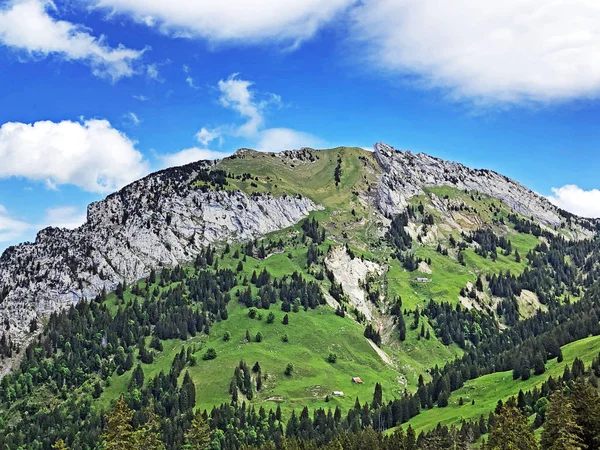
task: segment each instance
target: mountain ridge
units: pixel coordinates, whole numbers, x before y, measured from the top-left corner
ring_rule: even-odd
[[[86,223],[75,230],[48,228],[39,232],[34,243],[21,244],[7,249],[0,258],[0,320],[9,336],[19,345],[25,344],[36,335],[29,330],[50,314],[86,298],[92,298],[103,290],[112,291],[119,282],[130,283],[149,274],[151,268],[179,264],[191,260],[203,246],[220,242],[251,240],[293,225],[322,206],[311,199],[295,193],[275,195],[227,189],[227,173],[220,167],[222,162],[252,154],[250,149],[240,149],[227,160],[201,161],[152,173],[97,202],[89,204]],[[576,239],[592,237],[594,221],[563,213],[546,199],[507,177],[485,169],[471,169],[463,165],[422,154],[399,151],[384,143],[376,143],[373,153],[379,166],[374,211],[390,218],[406,209],[410,198],[424,193],[424,187],[447,186],[480,192],[502,200],[522,215],[534,217],[550,229],[561,227],[566,236]],[[269,154],[292,160],[299,158],[306,164],[311,164],[319,151],[308,149]]]

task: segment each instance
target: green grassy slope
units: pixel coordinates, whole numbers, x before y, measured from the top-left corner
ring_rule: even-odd
[[[562,347],[564,359],[560,364],[556,359],[547,362],[545,374],[530,377],[527,381],[513,380],[511,371],[491,374],[469,381],[460,389],[451,394],[448,406],[444,408],[435,407],[429,410],[423,411],[409,422],[417,433],[426,430],[433,428],[439,423],[450,425],[459,423],[463,420],[476,419],[482,414],[486,416],[493,410],[499,400],[505,400],[518,394],[519,390],[527,391],[539,386],[551,376],[556,377],[563,375],[565,366],[572,364],[576,357],[588,365],[600,352],[600,336],[595,336],[577,341]],[[459,406],[458,401],[461,396],[464,400],[464,406]],[[471,404],[474,399],[476,404]]]
[[[395,331],[388,332],[382,348],[393,360],[392,366],[384,363],[363,336],[364,326],[347,317],[339,318],[327,305],[314,310],[290,313],[290,325],[281,325],[282,313],[278,304],[271,307],[276,316],[275,324],[267,324],[264,310],[262,320],[251,319],[232,294],[228,320],[215,323],[209,336],[197,337],[186,342],[171,340],[163,342],[164,348],[152,364],[143,366],[147,381],[161,370],[167,372],[174,357],[183,347],[196,346],[198,364],[188,369],[197,385],[197,407],[208,408],[230,400],[229,385],[235,367],[242,358],[251,365],[258,361],[268,377],[263,390],[251,402],[273,408],[279,403],[285,413],[306,405],[311,407],[340,406],[344,409],[351,407],[358,396],[362,402],[371,400],[375,382],[381,382],[386,399],[400,395],[403,389],[415,391],[419,374],[428,379],[427,370],[436,365],[441,366],[464,352],[454,344],[445,347],[436,337],[431,325],[423,320],[432,339],[419,338],[420,329],[407,329],[407,339],[400,343]],[[349,244],[355,252],[388,268],[384,280],[386,298],[403,297],[403,309],[413,310],[431,300],[457,303],[461,289],[469,282],[474,283],[478,275],[508,270],[518,275],[526,266],[526,258],[516,264],[514,255],[504,256],[499,252],[497,261],[483,258],[470,249],[465,251],[465,266],[458,263],[455,252],[446,257],[435,251],[437,241],[447,248],[450,235],[460,240],[460,231],[447,225],[452,219],[469,230],[506,216],[513,211],[499,200],[447,187],[427,189],[425,194],[410,200],[415,207],[421,203],[433,214],[440,231],[436,243],[414,244],[415,255],[431,262],[431,275],[405,271],[397,260],[389,257],[391,249],[381,238],[384,228],[383,221],[360,197],[369,196],[379,170],[371,152],[356,148],[338,148],[329,150],[309,152],[313,161],[292,159],[272,154],[249,151],[220,162],[218,167],[229,174],[227,189],[239,189],[248,193],[299,194],[310,198],[325,209],[311,213],[327,231],[328,239],[319,247],[324,254],[330,245]],[[308,279],[315,279],[306,266],[306,246],[296,239],[302,233],[298,225],[272,234],[267,239],[284,241],[285,251],[261,261],[248,256],[239,280],[265,268],[276,278],[299,271]],[[516,232],[508,225],[496,228],[507,236],[523,256],[539,243],[536,237]],[[119,377],[115,375],[98,402],[103,407],[127,389],[130,372]],[[456,216],[437,209],[440,199],[466,204],[471,209]],[[233,249],[219,261],[219,267],[235,270],[239,260],[232,257]],[[261,343],[242,343],[247,329],[253,338],[259,330],[265,338]],[[217,349],[217,360],[203,361],[202,356],[208,347]],[[325,396],[335,390],[342,390],[346,396],[325,402]],[[297,368],[291,378],[282,373],[289,362]],[[336,185],[333,174],[338,163],[341,167],[341,181]],[[339,356],[336,364],[330,364],[325,360],[331,351]],[[360,376],[366,382],[361,386],[351,383],[352,376]],[[430,282],[422,283],[415,280],[419,275],[429,278]],[[111,295],[108,301],[111,308],[116,308],[115,296]],[[325,291],[329,288],[329,280],[320,281]],[[222,338],[226,331],[232,335],[227,343]],[[288,334],[289,342],[282,342],[282,334]],[[477,410],[487,407],[476,404]]]

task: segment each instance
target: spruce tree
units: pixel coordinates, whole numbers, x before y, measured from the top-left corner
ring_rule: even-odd
[[[190,427],[185,434],[185,442],[184,449],[189,450],[203,450],[207,449],[211,441],[211,433],[209,427],[206,423],[199,410],[195,415],[193,419]]]
[[[583,381],[578,381],[574,383],[572,390],[572,402],[577,424],[582,427],[581,436],[583,439],[585,447],[589,449],[596,448],[600,448],[600,397],[595,389],[590,385]]]
[[[117,400],[114,409],[107,414],[107,423],[103,437],[104,445],[103,450],[135,450],[134,433],[133,427],[131,422],[133,417],[133,412],[126,403],[122,395]]]
[[[380,383],[376,383],[374,391],[373,400],[371,405],[373,409],[376,409],[382,406],[383,403],[382,398],[382,388]]]
[[[538,447],[536,439],[530,427],[527,419],[516,406],[514,399],[510,399],[505,405],[500,406],[496,419],[496,423],[490,432],[488,443],[486,448],[490,450],[537,450]]]
[[[154,404],[152,401],[149,406],[145,410],[148,420],[133,433],[134,439],[135,450],[165,450],[165,445],[161,438],[159,419],[154,410]]]
[[[561,391],[557,391],[551,397],[546,416],[546,421],[541,438],[541,446],[543,450],[583,450],[583,441],[581,437],[582,427],[576,423],[576,418],[571,399],[567,398]]]
[[[51,446],[52,450],[69,450],[64,441],[62,438],[60,438]]]

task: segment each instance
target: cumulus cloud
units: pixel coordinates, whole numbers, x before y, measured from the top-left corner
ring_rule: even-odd
[[[159,159],[164,167],[180,166],[183,165],[201,160],[208,160],[221,159],[229,155],[231,153],[219,152],[207,149],[202,149],[194,146],[193,148],[185,149],[175,153],[160,155]]]
[[[547,197],[552,203],[561,208],[574,214],[585,217],[596,218],[600,217],[600,190],[597,189],[585,190],[575,185],[566,185],[559,188],[552,188],[553,195]]]
[[[218,87],[221,93],[220,102],[224,107],[229,108],[239,113],[243,118],[247,119],[246,123],[238,128],[238,134],[248,136],[255,134],[263,124],[264,120],[262,111],[266,105],[264,102],[256,102],[255,95],[249,88],[254,84],[250,81],[244,80],[238,78],[238,74],[233,74],[225,80],[218,81]]]
[[[54,3],[50,0],[12,0],[0,9],[0,43],[17,50],[24,51],[35,57],[57,55],[67,60],[75,60],[83,62],[89,65],[95,75],[110,78],[114,81],[134,74],[134,64],[142,55],[144,51],[130,49],[123,46],[111,47],[107,44],[104,36],[94,37],[83,26],[66,21],[56,19],[49,14],[50,10],[55,11]]]
[[[600,92],[600,5],[596,0],[510,0],[498,1],[464,0],[459,2],[430,0],[366,0],[352,11],[354,36],[364,44],[362,51],[370,56],[370,62],[379,68],[417,80],[429,86],[444,89],[457,99],[467,99],[485,103],[550,102],[582,97],[597,97]]]
[[[146,73],[148,77],[149,78],[156,81],[161,81],[158,69],[156,64],[151,64],[146,67]]]
[[[195,84],[193,77],[189,76],[186,77],[186,82],[191,88],[195,89],[199,89]]]
[[[204,127],[197,133],[196,137],[201,144],[206,145],[217,138],[221,144],[224,135],[246,138],[251,142],[250,146],[263,151],[277,151],[305,146],[321,145],[322,141],[311,134],[287,128],[265,128],[265,115],[268,109],[274,107],[279,108],[282,104],[281,96],[271,93],[261,94],[252,89],[254,82],[238,78],[240,74],[234,73],[226,79],[220,80],[217,85],[220,93],[219,101],[222,106],[236,112],[245,122],[240,125],[229,124],[210,129]]]
[[[92,119],[81,122],[64,121],[60,122],[42,121],[31,124],[12,122],[5,123],[0,128],[0,178],[13,177],[23,177],[31,180],[48,182],[51,187],[70,183],[90,192],[101,193],[109,193],[149,173],[149,166],[140,152],[136,150],[135,145],[126,135],[113,128],[107,120]]]
[[[225,42],[232,41],[245,43],[260,42],[268,39],[284,42],[290,42],[295,45],[313,36],[320,27],[357,0],[288,0],[284,1],[267,0],[195,1],[129,0],[96,0],[97,5],[112,12],[127,14],[139,22],[151,27],[155,27],[166,33],[181,37],[200,37],[215,42]]]

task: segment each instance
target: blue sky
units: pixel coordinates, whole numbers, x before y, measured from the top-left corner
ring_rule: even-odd
[[[323,148],[340,145],[370,147],[377,141],[458,161],[477,168],[490,168],[520,181],[564,208],[583,215],[600,216],[599,148],[600,86],[600,8],[595,1],[555,1],[530,0],[441,2],[433,0],[332,0],[325,3],[317,0],[232,0],[228,2],[146,0],[8,0],[0,5],[0,248],[35,237],[37,229],[50,225],[74,227],[84,221],[86,205],[150,171],[199,159],[222,157],[243,146],[269,151],[308,146]]]

